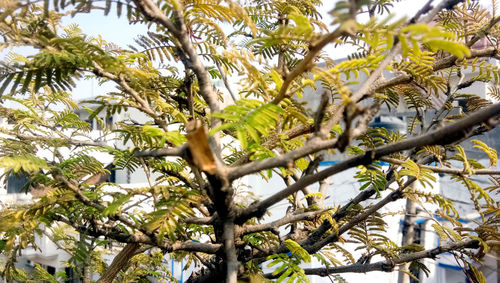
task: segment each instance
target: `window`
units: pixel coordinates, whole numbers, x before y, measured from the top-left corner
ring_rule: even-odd
[[[423,245],[423,230],[424,232],[423,224],[426,222],[418,224],[416,222],[414,229],[414,239],[413,243]]]
[[[100,116],[100,121],[99,121],[95,119],[90,120],[88,119],[84,121],[88,123],[91,125],[92,130],[103,130],[103,126],[107,129],[112,129],[113,127],[113,117],[106,117],[108,118],[103,117],[101,118]]]
[[[76,273],[72,267],[66,267],[64,271],[65,271],[66,276],[67,280],[66,279],[65,283],[75,283],[79,282],[77,273]]]
[[[46,266],[46,269],[49,274],[54,275],[56,271],[56,268],[52,266]]]
[[[32,265],[33,267],[37,264],[38,264],[50,274],[53,275],[55,275],[56,271],[56,268],[52,266],[48,265],[41,264],[37,263],[35,263]]]
[[[116,170],[115,165],[111,163],[104,168],[109,171],[110,171],[110,174],[107,181],[106,182],[116,183]]]
[[[111,116],[112,117],[107,117],[106,120],[106,128],[112,130],[113,128],[113,117]]]
[[[468,108],[467,107],[467,100],[458,100],[458,106],[460,106],[461,107],[463,112],[465,113],[469,112]]]
[[[89,123],[92,129],[93,129],[93,120],[87,119],[86,118],[85,122]]]
[[[24,174],[20,173],[16,174],[10,174],[7,180],[7,194],[23,193],[27,193],[27,191],[25,187],[28,182],[29,182],[29,178]]]

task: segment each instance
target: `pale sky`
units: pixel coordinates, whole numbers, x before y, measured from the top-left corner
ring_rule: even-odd
[[[112,12],[105,18],[99,10],[91,14],[79,14],[73,18],[69,17],[65,19],[64,23],[78,23],[84,32],[85,33],[92,36],[102,35],[104,39],[110,42],[113,42],[123,47],[134,42],[133,40],[138,34],[145,33],[148,29],[143,25],[129,25],[124,14],[121,18],[117,18],[115,13]],[[402,1],[394,4],[394,10],[395,18],[410,17],[414,15],[418,10],[422,6],[428,1],[425,0],[402,0]],[[328,13],[334,6],[337,1],[332,1],[324,0],[323,9],[322,9],[326,23],[329,17]],[[491,0],[479,0],[486,7],[491,7]],[[439,3],[439,0],[435,0],[434,2]]]

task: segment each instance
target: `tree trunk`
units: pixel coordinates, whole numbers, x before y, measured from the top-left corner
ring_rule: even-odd
[[[91,269],[89,264],[86,264],[83,268],[82,282],[85,283],[91,283]]]
[[[407,198],[406,203],[406,213],[404,219],[402,233],[403,234],[402,241],[402,246],[411,245],[414,241],[414,220],[416,213],[416,206],[414,202]],[[398,283],[410,283],[410,276],[404,272],[400,271],[398,277]],[[404,270],[410,271],[409,270],[410,263],[404,264]]]
[[[137,243],[128,243],[113,260],[111,264],[100,279],[96,283],[112,283],[114,279],[118,273],[129,261],[135,254],[140,245]]]
[[[82,274],[81,278],[83,283],[91,283],[91,268],[92,252],[91,250],[94,243],[94,240],[90,240],[90,242],[88,246],[89,248],[85,257],[84,260],[82,268]],[[85,246],[87,243],[88,239],[88,235],[86,234],[80,234],[80,239],[79,237],[80,245]]]
[[[224,229],[223,234],[224,246],[226,257],[226,283],[237,283],[238,267],[238,263],[235,246],[234,239],[234,224],[233,219],[230,218],[225,221],[223,229]]]

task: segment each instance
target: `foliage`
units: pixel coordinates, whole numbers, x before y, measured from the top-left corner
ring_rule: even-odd
[[[424,260],[448,252],[458,260],[472,283],[485,279],[475,264],[498,243],[499,209],[498,151],[479,136],[498,124],[499,105],[487,99],[500,97],[500,71],[496,64],[500,31],[496,15],[475,1],[444,0],[411,19],[399,18],[391,13],[396,0],[337,0],[326,21],[321,0],[255,1],[190,0],[181,1],[5,0],[0,2],[0,49],[6,53],[0,65],[0,118],[0,165],[6,185],[16,178],[28,177],[24,187],[34,198],[29,203],[3,204],[0,213],[0,248],[4,261],[0,274],[9,282],[56,282],[69,279],[62,270],[53,275],[38,264],[29,272],[15,265],[28,248],[42,253],[39,239],[46,236],[68,255],[69,260],[59,265],[71,268],[86,283],[97,273],[101,282],[145,282],[150,278],[173,280],[166,258],[186,263],[185,269],[194,267],[189,282],[264,282],[275,278],[277,282],[309,282],[309,275],[329,276],[338,283],[347,281],[338,273],[401,270],[410,274],[430,271]],[[148,32],[137,37],[130,46],[120,47],[100,37],[90,37],[76,24],[65,25],[69,16],[81,13],[101,14],[126,18],[129,23],[147,26]],[[418,205],[425,227],[437,233],[441,246],[399,242],[390,231],[391,221],[416,217],[417,211],[399,209]],[[470,196],[477,218],[465,225],[461,218],[470,212],[462,212],[444,188],[435,188],[445,175]],[[78,101],[75,86],[85,79],[116,87],[86,101]],[[370,127],[373,117],[405,115],[408,131]],[[343,203],[336,188],[339,176],[349,176],[356,182]],[[271,180],[267,198],[249,189],[249,185]],[[481,85],[489,94],[472,93],[470,85]],[[337,60],[343,46],[355,51]],[[272,209],[277,203],[287,206],[285,214]],[[324,158],[341,161],[319,167]],[[471,158],[471,150],[479,151],[482,159]],[[117,255],[114,262],[106,262],[106,254]],[[284,180],[284,188],[274,187],[276,180]],[[478,178],[479,174],[491,176],[488,183]],[[329,190],[331,175],[336,189]],[[25,56],[22,47],[31,47]]]

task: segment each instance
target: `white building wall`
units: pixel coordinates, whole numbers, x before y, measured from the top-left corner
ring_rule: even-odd
[[[419,190],[440,194],[449,199],[453,200],[465,226],[475,226],[472,220],[477,219],[478,214],[474,212],[474,207],[470,200],[470,193],[464,186],[448,177],[440,176],[436,174],[437,182],[425,188],[418,185]],[[422,260],[430,270],[429,278],[422,273],[420,277],[422,283],[430,283],[465,282],[464,274],[454,257],[449,254],[444,254],[437,257],[436,260],[428,259]],[[328,189],[327,198],[324,203],[325,207],[342,206],[359,193],[359,185],[353,178],[357,169],[351,169],[330,177],[330,185]],[[257,174],[249,177],[248,183],[252,192],[258,197],[266,198],[286,187],[281,178],[276,176],[267,181]],[[339,274],[349,282],[361,282],[369,278],[371,282],[397,282],[398,272],[387,273],[383,272],[371,272],[367,274]],[[423,211],[417,219],[421,221],[427,219],[424,226],[423,243],[425,249],[431,249],[443,244],[431,226],[435,222]],[[401,244],[402,216],[394,215],[385,218],[387,225],[387,236],[398,244]],[[496,263],[496,256],[488,254],[481,268],[487,278],[487,282],[497,282]],[[285,216],[287,208],[291,204],[287,201],[281,201],[270,208],[271,216],[266,216],[265,221],[269,222]],[[406,203],[404,199],[389,204],[382,209],[380,213],[404,211]],[[311,276],[311,282],[317,283],[322,282],[331,282],[329,278],[324,278],[317,276]],[[437,205],[425,204],[425,210],[432,214],[438,209]],[[487,176],[472,179],[484,187]],[[351,251],[357,246],[345,243],[344,247]],[[265,272],[270,272],[277,267],[266,268],[264,263]],[[310,186],[313,192],[317,192],[317,184]],[[318,267],[318,264],[310,264],[303,267]],[[489,160],[479,160],[483,164],[488,165]],[[354,257],[359,258],[362,254],[354,252]],[[440,224],[447,225],[446,221],[441,219]],[[366,202],[375,202],[381,199],[374,199]],[[373,258],[373,263],[382,258]],[[458,164],[454,164],[454,168],[461,168]],[[382,197],[390,192],[382,192]],[[319,170],[323,170],[325,166],[320,166]],[[288,231],[282,231],[283,236]],[[500,200],[497,195],[496,200]]]
[[[360,184],[354,179],[357,169],[352,168],[329,178],[330,183],[324,204],[325,207],[343,206],[359,193]],[[387,224],[386,228],[388,237],[397,244],[401,244],[402,215],[394,212],[404,212],[406,205],[406,201],[402,199],[389,204],[380,210],[381,213],[394,213],[394,215],[389,215],[384,218]],[[249,177],[249,182],[250,190],[260,197],[265,198],[285,188],[286,186],[279,176],[272,177],[267,183],[261,176],[256,174]],[[397,282],[398,272],[387,273],[385,272],[370,272],[366,274],[362,273],[351,273],[339,274],[349,282],[361,282],[366,281],[368,277],[371,283]],[[271,215],[265,218],[266,223],[285,216],[286,210],[290,205],[288,201],[281,201],[270,208]],[[424,240],[424,247],[427,249],[436,247],[436,240],[435,233],[428,232],[423,234]],[[354,251],[358,245],[347,243],[341,246],[352,252],[355,260],[363,255],[360,251]],[[439,192],[441,187],[438,181],[431,187],[423,188],[419,185],[416,187],[421,190]],[[328,277],[311,276],[311,282],[316,283],[331,282]],[[376,203],[392,191],[389,190],[381,192],[381,198],[371,199],[362,204]],[[304,267],[321,267],[318,262],[310,264],[305,264]],[[265,272],[272,272],[277,266],[270,268],[266,268],[266,262],[263,265]],[[426,209],[432,212],[437,208],[433,205],[426,205]],[[436,268],[434,262],[428,265],[433,274]],[[310,186],[313,192],[317,192],[319,186],[316,184]],[[376,262],[384,259],[376,256],[370,262]],[[437,282],[429,279],[425,279],[421,282],[432,283]],[[324,169],[328,166],[320,166],[319,171]],[[342,236],[348,240],[348,234]],[[282,231],[282,235],[285,235],[287,231]],[[343,259],[340,254],[337,259]]]

